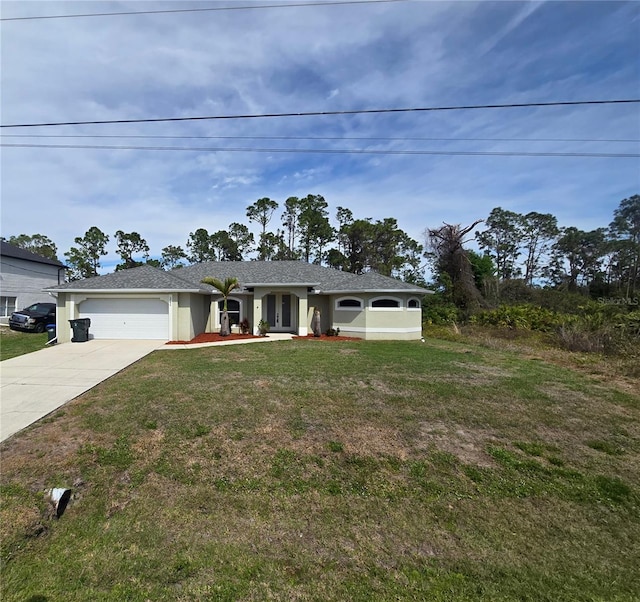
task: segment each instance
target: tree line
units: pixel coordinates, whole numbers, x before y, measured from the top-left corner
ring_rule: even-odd
[[[640,194],[622,200],[614,211],[612,220],[608,226],[585,231],[572,226],[560,228],[554,215],[535,212],[522,214],[496,207],[485,220],[480,220],[468,226],[446,224],[442,227],[426,229],[425,234],[427,251],[435,276],[435,283],[450,301],[463,309],[472,309],[482,305],[483,301],[499,299],[502,291],[514,288],[514,283],[528,288],[541,287],[577,292],[584,292],[595,298],[617,295],[626,298],[633,298],[640,290]],[[482,254],[464,247],[471,241],[470,233],[483,221],[485,229],[475,231],[474,238]]]
[[[254,235],[245,224],[234,222],[225,229],[213,232],[201,227],[189,233],[185,246],[169,245],[163,248],[159,259],[151,258],[149,244],[139,233],[118,230],[113,236],[120,261],[114,269],[118,271],[147,264],[169,270],[196,263],[211,261],[238,261],[253,259],[264,261],[297,260],[324,265],[359,274],[370,271],[424,284],[422,270],[423,246],[406,234],[391,217],[375,221],[371,218],[355,218],[351,210],[338,206],[336,213],[337,226],[331,225],[327,200],[323,196],[310,194],[303,198],[288,197],[282,206],[276,201],[267,197],[259,199],[246,208],[247,222],[255,225],[258,232]],[[101,269],[101,258],[106,255],[111,236],[93,225],[84,235],[74,238],[74,244],[64,255],[70,279],[75,280],[97,276]],[[7,242],[51,259],[57,259],[57,247],[48,237],[40,234],[30,235],[22,234],[8,238]],[[281,208],[280,222],[274,230],[275,214]]]
[[[258,199],[245,209],[247,222],[255,225],[256,235],[245,224],[234,222],[224,229],[213,232],[201,227],[189,233],[185,246],[169,245],[163,248],[159,259],[151,258],[149,245],[139,233],[119,230],[113,235],[120,263],[115,267],[117,271],[148,264],[167,269],[208,261],[238,261],[253,259],[265,261],[300,260],[359,274],[371,271],[426,286],[424,278],[425,257],[431,266],[434,281],[429,284],[439,289],[460,308],[469,309],[482,305],[485,300],[499,298],[502,290],[515,283],[528,288],[541,287],[588,292],[594,297],[615,294],[630,297],[640,291],[640,194],[621,200],[609,225],[586,231],[573,227],[560,227],[554,214],[533,212],[523,214],[495,207],[485,219],[479,219],[469,226],[446,224],[438,228],[427,228],[424,233],[424,245],[409,237],[392,217],[382,219],[356,218],[348,208],[337,207],[332,226],[327,202],[322,196],[310,194],[303,198],[289,197],[282,205],[267,197]],[[71,280],[98,276],[111,237],[94,225],[85,234],[74,239],[74,244],[64,255]],[[8,242],[46,257],[57,259],[57,247],[46,235],[21,235],[9,237]],[[467,247],[473,239],[479,252]],[[279,223],[274,217],[280,208]]]

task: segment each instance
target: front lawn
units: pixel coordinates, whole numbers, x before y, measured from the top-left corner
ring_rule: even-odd
[[[44,348],[48,338],[47,333],[38,334],[13,331],[4,326],[0,328],[0,361],[19,356]]]
[[[1,495],[2,600],[135,601],[156,600],[381,600],[554,601],[637,600],[640,595],[640,395],[605,381],[516,353],[453,342],[321,342],[303,339],[268,344],[157,351],[2,445]],[[70,486],[75,494],[62,519],[52,519],[43,493],[46,488]]]

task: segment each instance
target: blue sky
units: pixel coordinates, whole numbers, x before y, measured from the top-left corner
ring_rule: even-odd
[[[640,2],[404,2],[2,22],[2,123],[122,119],[615,99],[640,98]],[[265,195],[283,204],[287,197],[320,194],[329,202],[332,221],[338,206],[350,208],[356,218],[396,218],[400,227],[421,243],[424,230],[446,222],[466,224],[485,217],[497,206],[523,213],[535,211],[557,215],[560,225],[589,229],[608,225],[621,199],[640,193],[640,162],[638,158],[404,155],[106,150],[3,147],[2,152],[2,236],[42,233],[57,243],[60,258],[94,224],[113,237],[103,266],[116,264],[114,231],[137,231],[147,240],[155,257],[168,244],[185,246],[189,233],[201,227],[213,232],[245,220],[246,207]],[[14,129],[3,129],[3,143],[129,145],[227,148],[640,153],[640,105],[619,105],[436,112]],[[2,2],[2,17],[235,6],[260,6],[258,2],[49,2]],[[225,138],[14,138],[18,135],[205,136]],[[268,139],[260,137],[298,137],[311,139]],[[278,214],[270,226],[281,226]]]

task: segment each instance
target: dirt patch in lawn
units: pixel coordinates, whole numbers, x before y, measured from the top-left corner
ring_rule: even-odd
[[[471,429],[442,422],[425,422],[420,425],[420,431],[418,448],[428,450],[433,444],[440,450],[455,455],[462,463],[486,467],[492,467],[494,463],[490,456],[485,451],[487,444],[496,441],[496,437],[490,432],[480,429]]]

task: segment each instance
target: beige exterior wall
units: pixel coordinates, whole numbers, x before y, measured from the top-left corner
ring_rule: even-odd
[[[313,333],[311,326],[314,311],[316,307],[320,310],[321,316],[321,330],[323,334],[331,327],[332,321],[332,315],[330,302],[330,298],[326,296],[316,295],[309,298],[308,304],[306,324],[308,331],[308,335]]]
[[[252,312],[253,316],[253,320],[248,316],[251,323],[253,333],[258,335],[258,324],[262,319],[267,320],[267,307],[266,296],[270,294],[292,294],[291,307],[291,331],[301,336],[306,336],[309,327],[310,321],[305,321],[305,317],[308,313],[308,293],[306,287],[290,287],[266,286],[264,287],[255,287],[253,293]],[[251,302],[251,300],[247,302],[248,307]]]
[[[305,322],[304,318],[308,313],[309,308],[308,301],[308,293],[306,289],[300,289],[296,294],[298,301],[297,313],[298,325],[297,334],[300,336],[306,336],[309,331],[309,326],[310,322]]]
[[[333,313],[332,328],[340,328],[340,335],[358,337],[368,340],[411,340],[420,339],[422,335],[422,313],[420,308],[409,308],[408,303],[410,299],[420,300],[414,295],[409,295],[401,293],[377,294],[366,293],[359,295],[332,295],[331,300],[331,306]],[[342,308],[337,307],[338,300],[345,299],[361,299],[363,303],[363,310]],[[374,299],[397,299],[400,307],[396,308],[372,308],[371,303]]]
[[[205,325],[205,329],[201,331],[209,333],[218,332],[221,327],[218,303],[223,300],[220,294],[215,294],[208,298],[209,315]],[[248,319],[250,326],[250,332],[253,332],[253,307],[252,309],[253,300],[251,295],[231,294],[229,300],[239,301],[240,305],[240,314],[239,318],[240,322],[244,319]]]
[[[72,337],[72,331],[69,321],[80,317],[79,308],[82,302],[88,299],[104,298],[123,299],[161,299],[169,304],[169,340],[189,340],[198,334],[205,331],[209,312],[209,296],[187,293],[140,294],[104,293],[71,293],[59,292],[57,299],[56,334],[59,343],[70,342]]]
[[[171,340],[190,340],[199,334],[207,331],[207,326],[210,320],[211,305],[210,296],[191,293],[179,293],[173,295],[174,310],[172,313],[174,317],[174,323],[170,331],[176,335]]]
[[[64,294],[58,294],[56,301],[57,306],[56,313],[56,334],[58,343],[69,342],[71,339],[71,331],[68,320],[71,319],[69,312],[69,308],[68,295]]]
[[[257,326],[259,321],[266,317],[266,295],[272,293],[289,293],[293,295],[292,330],[302,337],[311,332],[311,321],[315,306],[320,309],[322,319],[321,326],[323,334],[330,328],[340,328],[341,335],[358,337],[368,340],[413,340],[422,337],[422,313],[420,307],[408,308],[408,300],[413,299],[419,301],[419,297],[400,293],[347,295],[308,295],[305,287],[287,289],[275,287],[256,287],[252,296],[237,296],[241,301],[241,319],[248,318],[253,333],[258,334]],[[91,298],[160,298],[169,302],[170,340],[190,340],[202,332],[216,332],[219,328],[217,316],[217,302],[220,297],[190,293],[154,294],[90,293],[86,294],[59,292],[57,300],[57,329],[58,343],[71,341],[72,331],[68,321],[79,317],[78,306],[83,300]],[[399,300],[400,308],[371,308],[370,303],[373,298],[395,298]],[[336,301],[342,298],[360,298],[364,309],[337,308]]]
[[[187,293],[178,293],[172,298],[173,311],[171,316],[172,322],[170,329],[171,333],[175,333],[175,340],[191,340],[193,337],[193,329],[190,312],[191,295]]]
[[[367,303],[367,295],[336,295],[331,297],[332,321],[331,327],[335,329],[339,328],[341,333],[346,336],[359,336],[363,338],[365,337],[361,334],[365,331],[367,324],[365,308]],[[342,300],[359,300],[362,304],[362,308],[353,307],[345,308],[338,308],[338,302]]]
[[[306,336],[309,328],[309,323],[305,321],[305,317],[308,313],[308,293],[306,287],[293,287],[285,291],[293,295],[292,300],[292,325],[294,328],[294,332],[300,336]]]
[[[253,334],[259,334],[258,325],[263,318],[263,306],[264,304],[264,314],[266,314],[266,302],[263,304],[263,297],[270,293],[270,289],[258,287],[254,288],[252,304],[252,318],[250,318],[251,326]]]

